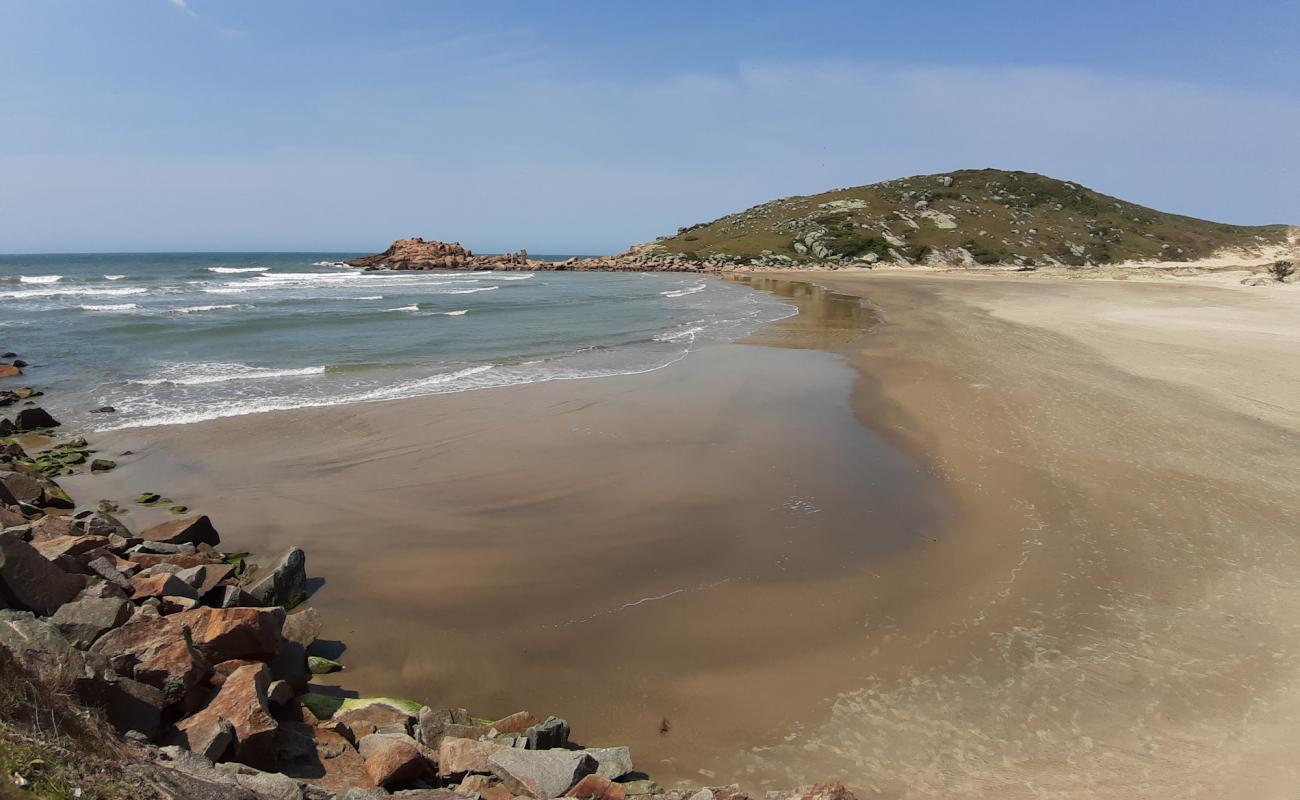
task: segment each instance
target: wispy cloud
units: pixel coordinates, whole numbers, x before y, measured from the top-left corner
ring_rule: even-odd
[[[202,21],[209,24],[219,32],[227,36],[242,36],[246,35],[246,31],[227,27],[213,23],[201,16],[189,5],[188,0],[167,0],[171,5],[180,10],[193,19]]]
[[[190,8],[186,0],[168,0],[173,6],[181,10],[191,17],[198,18],[198,14],[194,10]]]

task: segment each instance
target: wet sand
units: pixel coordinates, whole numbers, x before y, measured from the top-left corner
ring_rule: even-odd
[[[861,685],[863,624],[872,589],[856,579],[873,560],[926,540],[946,509],[940,485],[922,467],[859,423],[849,403],[856,373],[834,354],[737,344],[706,347],[668,368],[642,375],[533,385],[376,404],[256,415],[97,437],[110,452],[133,450],[116,471],[68,485],[79,496],[127,500],[147,488],[211,514],[227,548],[269,553],[297,544],[307,550],[309,570],[325,580],[312,599],[326,620],[325,637],[346,643],[339,683],[351,689],[463,706],[490,718],[522,709],[565,716],[583,743],[631,745],[638,765],[661,781],[702,779],[740,746],[781,739],[791,720],[827,714],[834,694]],[[859,302],[789,287],[808,313],[765,334],[790,343],[822,328],[863,336],[871,323]]]
[[[804,312],[741,344],[706,348],[673,367],[641,376],[518,387],[365,406],[270,414],[100,436],[107,450],[136,450],[116,472],[67,483],[76,496],[127,498],[149,488],[211,513],[229,546],[268,551],[299,543],[323,584],[312,600],[326,615],[326,636],[346,642],[347,687],[467,706],[488,716],[521,708],[567,715],[582,741],[631,744],[638,763],[658,779],[739,780],[752,789],[838,776],[868,797],[1291,797],[1300,781],[1300,552],[1296,551],[1300,305],[1282,295],[1190,286],[872,273],[816,277],[839,292],[866,297],[879,326],[852,301],[801,284],[752,282],[798,299]]]

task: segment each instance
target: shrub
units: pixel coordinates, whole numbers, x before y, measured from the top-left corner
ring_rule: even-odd
[[[1284,260],[1275,262],[1267,267],[1267,271],[1269,275],[1279,282],[1283,282],[1288,278],[1295,274],[1295,266],[1293,262]]]

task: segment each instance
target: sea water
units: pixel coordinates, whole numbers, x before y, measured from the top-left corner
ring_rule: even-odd
[[[793,312],[791,307],[765,294],[707,276],[675,273],[624,273],[452,271],[361,271],[341,263],[353,254],[326,253],[0,255],[0,351],[15,351],[30,363],[23,378],[5,382],[47,389],[46,408],[74,427],[98,430],[189,422],[266,411],[387,400],[540,381],[638,373],[668,366],[704,343],[732,340]],[[90,409],[112,405],[114,414],[92,414]]]

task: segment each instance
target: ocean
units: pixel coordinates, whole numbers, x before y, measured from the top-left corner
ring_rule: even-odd
[[[30,363],[23,382],[49,391],[48,410],[75,428],[100,431],[161,424],[179,424],[248,413],[385,400],[542,381],[638,373],[665,367],[705,343],[732,340],[793,312],[792,307],[763,293],[707,276],[658,273],[480,272],[364,272],[340,264],[353,253],[187,253],[0,256],[0,351],[15,351]],[[114,407],[115,413],[90,413],[102,405]]]

